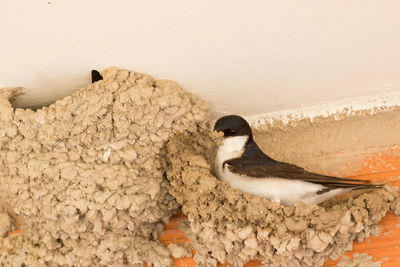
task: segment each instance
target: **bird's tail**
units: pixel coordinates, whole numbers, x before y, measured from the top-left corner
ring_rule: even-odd
[[[357,182],[355,183],[342,183],[332,184],[328,185],[337,188],[344,188],[353,190],[370,189],[381,188],[386,184],[371,184],[371,181],[367,180],[353,180]]]
[[[385,184],[371,184],[371,181],[367,180],[352,180],[357,182],[353,183],[345,182],[332,183],[328,184],[330,185],[325,185],[325,189],[319,191],[318,194],[322,194],[330,191],[336,189],[340,189],[357,190],[376,189],[382,188]]]
[[[353,185],[353,187],[351,187],[352,190],[367,189],[381,188],[385,185],[383,184],[365,184],[363,185]]]

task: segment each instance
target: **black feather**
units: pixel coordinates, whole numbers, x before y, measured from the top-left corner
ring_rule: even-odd
[[[103,80],[103,78],[100,73],[96,70],[92,70],[91,73],[91,75],[92,83],[102,80]]]

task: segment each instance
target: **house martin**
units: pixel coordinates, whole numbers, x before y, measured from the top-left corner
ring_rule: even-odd
[[[348,179],[336,177],[309,172],[302,168],[295,165],[275,160],[263,153],[263,152],[254,141],[251,128],[247,121],[241,117],[236,115],[229,115],[218,119],[213,130],[224,133],[222,145],[218,149],[215,159],[214,164],[215,173],[220,180],[227,182],[230,186],[255,195],[267,198],[274,201],[289,205],[295,202],[302,202],[308,205],[315,203],[320,203],[337,195],[354,190],[376,188],[382,187],[382,184],[372,184],[367,180]]]

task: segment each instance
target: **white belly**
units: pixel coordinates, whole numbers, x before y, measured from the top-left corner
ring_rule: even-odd
[[[284,204],[289,205],[295,202],[302,202],[306,204],[320,203],[335,196],[348,191],[344,189],[337,189],[321,194],[316,193],[324,188],[322,185],[307,182],[299,180],[294,180],[269,177],[271,178],[258,178],[246,177],[232,173],[226,168],[224,168],[223,174],[219,176],[220,179],[228,183],[232,187],[259,196],[268,198],[270,200],[277,202],[281,202]]]

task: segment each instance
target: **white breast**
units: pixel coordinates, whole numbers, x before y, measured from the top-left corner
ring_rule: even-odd
[[[224,138],[223,143],[218,149],[218,151],[214,162],[215,166],[215,171],[219,179],[224,180],[223,177],[224,176],[222,166],[225,161],[236,158],[240,157],[243,154],[245,145],[248,139],[248,136],[236,136],[234,137],[230,137]]]

